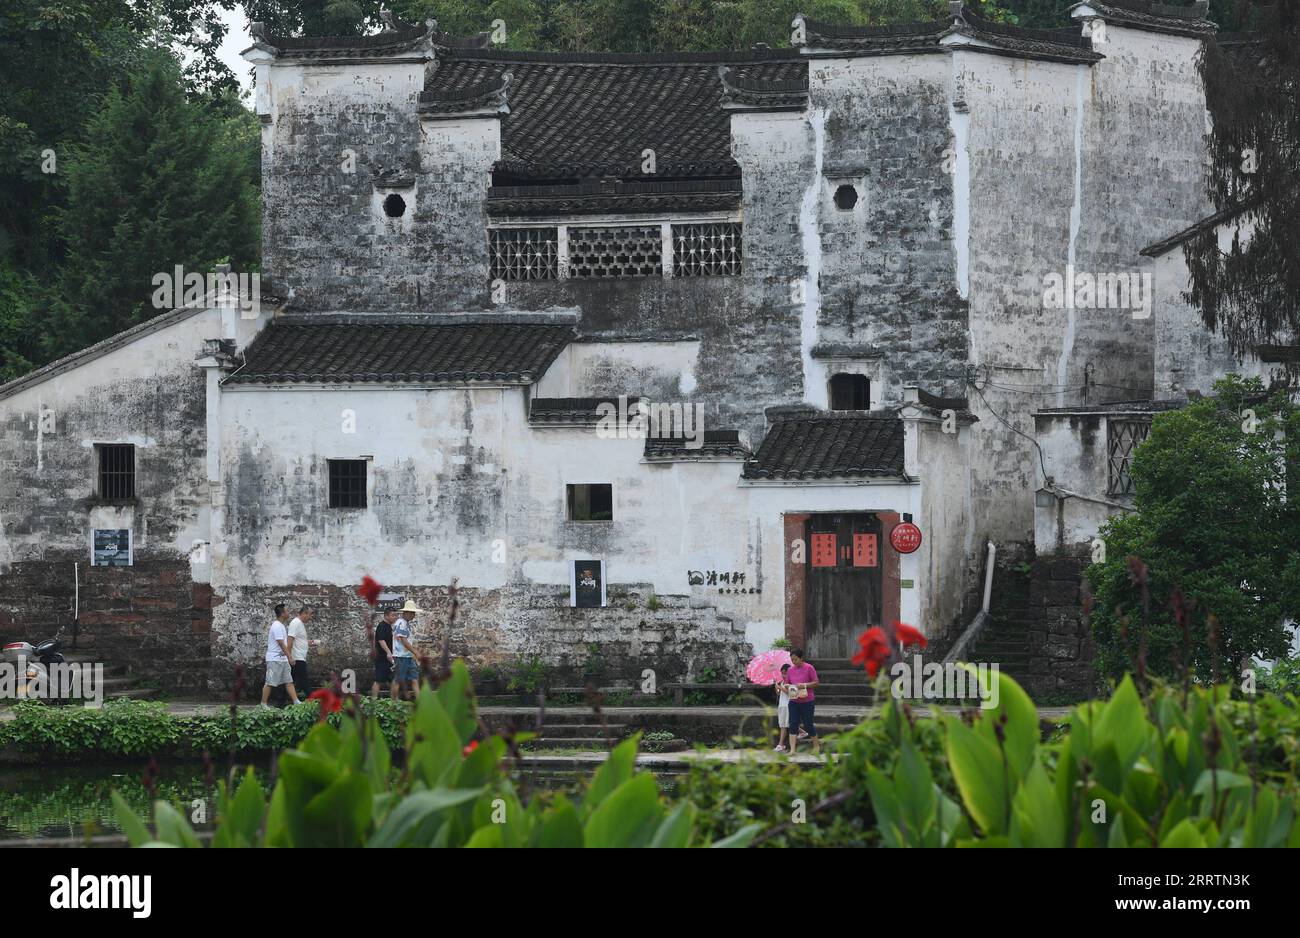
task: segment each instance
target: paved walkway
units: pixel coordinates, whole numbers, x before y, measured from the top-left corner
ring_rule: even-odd
[[[699,706],[685,707],[654,706],[650,707],[604,707],[603,712],[613,722],[620,722],[616,717],[644,716],[649,717],[656,715],[668,718],[697,717],[713,717],[757,718],[773,712],[772,708],[748,706]],[[175,700],[166,702],[167,711],[174,716],[228,715],[229,703]],[[817,719],[832,723],[843,721],[859,721],[878,712],[877,708],[849,705],[819,705],[816,710]],[[485,706],[478,709],[484,717],[535,714],[537,708],[522,706]],[[1041,719],[1059,719],[1069,714],[1069,707],[1042,707],[1037,709]],[[545,712],[555,714],[591,714],[590,708],[583,706],[547,707]],[[10,707],[0,707],[0,720],[13,719]],[[257,709],[258,704],[239,704],[239,710],[246,712]],[[929,708],[916,707],[917,716],[929,716]],[[944,712],[955,715],[961,711],[955,707],[943,707]]]

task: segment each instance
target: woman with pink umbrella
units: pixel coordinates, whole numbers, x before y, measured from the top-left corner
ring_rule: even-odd
[[[788,738],[789,716],[789,698],[785,681],[785,675],[790,666],[790,655],[788,651],[778,649],[760,654],[751,660],[746,668],[746,676],[751,683],[762,685],[775,685],[778,697],[777,716],[780,735],[774,751],[785,752]]]

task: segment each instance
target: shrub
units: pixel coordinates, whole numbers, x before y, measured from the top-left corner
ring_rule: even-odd
[[[1275,658],[1284,654],[1289,640],[1282,621],[1300,610],[1300,555],[1293,547],[1300,539],[1300,504],[1287,498],[1288,480],[1300,466],[1300,414],[1281,391],[1265,399],[1261,382],[1232,376],[1216,384],[1217,397],[1193,402],[1178,410],[1155,415],[1149,437],[1134,453],[1135,512],[1111,519],[1102,529],[1106,558],[1085,571],[1095,593],[1091,617],[1099,673],[1115,680],[1127,671],[1173,677],[1186,670],[1206,684],[1252,657]],[[1141,558],[1137,568],[1129,558]]]
[[[651,774],[634,772],[637,738],[619,744],[597,770],[583,797],[575,802],[564,796],[521,800],[506,772],[505,759],[512,746],[532,738],[530,734],[472,742],[479,728],[467,669],[458,661],[437,690],[422,686],[406,730],[402,773],[391,772],[391,754],[376,720],[351,712],[336,726],[324,721],[313,727],[300,747],[280,754],[276,784],[269,797],[251,769],[237,786],[218,785],[218,818],[212,846],[344,847],[457,846],[488,847],[682,847],[701,842],[695,831],[696,809],[688,802],[668,806]],[[165,845],[192,847],[201,845],[182,813],[164,800],[154,802],[152,832],[116,791],[113,799],[118,820],[132,846]],[[742,846],[754,836],[758,828],[749,825],[713,846]]]

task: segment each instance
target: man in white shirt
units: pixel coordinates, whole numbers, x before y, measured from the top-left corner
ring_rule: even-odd
[[[309,647],[317,643],[309,640],[305,625],[314,618],[314,607],[310,605],[303,605],[287,627],[288,647],[293,683],[305,695],[310,693],[310,686],[307,661]]]
[[[292,673],[288,651],[288,636],[286,627],[282,621],[285,610],[285,603],[280,603],[275,606],[275,617],[269,629],[266,650],[266,677],[262,692],[262,706],[269,707],[268,701],[273,687],[285,686],[288,693],[294,704],[300,703],[293,682]]]
[[[419,665],[416,658],[413,635],[413,624],[415,616],[423,611],[411,600],[407,600],[392,628],[393,640],[392,649],[395,673],[390,692],[392,699],[397,700],[404,689],[409,693],[410,699],[414,699],[418,687],[419,675]]]

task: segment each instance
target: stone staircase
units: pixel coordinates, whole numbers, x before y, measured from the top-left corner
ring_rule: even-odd
[[[817,670],[819,685],[814,691],[816,703],[853,706],[868,706],[875,696],[863,667],[855,667],[848,658],[823,658],[811,662]]]
[[[1028,690],[1041,674],[1041,650],[1044,638],[1031,598],[1031,577],[1021,570],[1013,568],[999,568],[995,576],[995,587],[990,612],[990,620],[969,653],[968,660],[972,663],[997,664],[1000,672],[1007,674]]]
[[[603,749],[608,744],[616,744],[632,733],[632,728],[626,723],[608,722],[604,725],[594,721],[594,716],[590,709],[549,709],[545,711],[543,727],[537,738],[524,745],[526,749],[548,748]],[[487,715],[484,722],[495,732],[504,729],[512,720],[517,731],[533,732],[534,724],[532,718],[528,716],[502,718],[494,715]]]
[[[103,663],[103,677],[101,687],[104,700],[121,699],[154,699],[158,693],[156,688],[138,686],[137,679],[129,676],[126,665],[98,661],[94,656],[88,653],[65,652],[65,661],[77,668],[89,667],[97,663]]]

